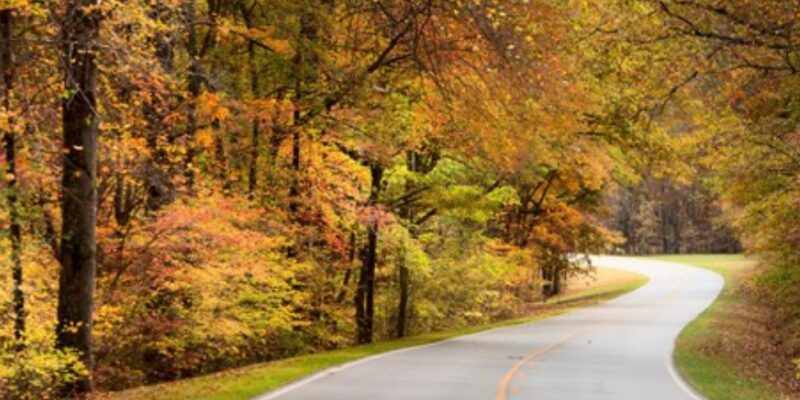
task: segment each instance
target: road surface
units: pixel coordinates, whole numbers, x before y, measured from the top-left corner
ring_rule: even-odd
[[[638,290],[608,302],[542,321],[487,331],[446,341],[375,356],[326,371],[262,396],[257,400],[510,400],[515,399],[556,400],[701,400],[675,373],[671,359],[675,339],[683,327],[711,304],[723,287],[723,278],[709,271],[684,265],[640,259],[602,256],[593,258],[593,264],[634,271],[649,276],[649,282]]]

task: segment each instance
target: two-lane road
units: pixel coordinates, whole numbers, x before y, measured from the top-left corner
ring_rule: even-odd
[[[640,273],[649,277],[649,282],[638,290],[608,302],[542,321],[487,331],[429,345],[402,350],[369,358],[326,371],[262,396],[257,400],[472,400],[500,400],[523,399],[548,400],[694,400],[698,399],[674,372],[671,359],[674,342],[681,329],[712,303],[723,287],[723,278],[709,271],[684,265],[633,258],[603,256],[593,258],[594,265],[619,268]]]

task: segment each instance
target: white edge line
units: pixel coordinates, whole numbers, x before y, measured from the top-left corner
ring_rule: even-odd
[[[483,335],[490,332],[514,327],[519,325],[511,325],[491,329],[466,335],[462,335],[430,343],[390,351],[370,356],[331,367],[325,369],[316,373],[255,397],[251,400],[273,400],[285,394],[305,386],[331,374],[343,370],[381,358],[438,345],[467,337]],[[677,385],[689,395],[694,400],[708,400],[700,395],[686,383],[677,373],[674,367],[674,362],[672,358],[672,350],[667,355],[667,366],[668,372]],[[528,323],[539,322],[537,321],[532,321]]]
[[[253,398],[252,400],[271,400],[318,380],[333,373],[359,365],[376,359],[409,351],[428,347],[459,338],[463,336],[456,337],[430,343],[390,351],[369,356],[359,359],[324,369],[321,371],[286,385]],[[479,331],[477,334],[484,333]]]
[[[687,324],[683,326],[678,334],[673,341],[671,351],[667,353],[666,358],[667,369],[671,377],[680,388],[693,400],[709,400],[699,392],[684,379],[677,371],[674,355],[675,350],[677,346],[677,341],[683,331],[713,305],[718,299],[724,289],[725,283],[726,283],[723,277],[718,273],[695,265],[678,263],[678,264],[687,265],[713,274],[717,276],[721,282],[720,286],[713,300],[691,320]]]
[[[381,358],[435,346],[469,337],[479,336],[500,330],[509,329],[532,323],[541,322],[539,320],[510,325],[497,327],[474,333],[464,335],[460,335],[434,342],[407,347],[376,354],[352,361],[330,367],[318,372],[262,394],[250,400],[272,400],[292,391],[314,382],[331,374],[362,364]]]
[[[668,372],[671,377],[680,388],[693,400],[707,400],[707,398],[703,396],[685,381],[677,371],[675,367],[674,355],[675,343],[673,343],[673,347],[671,351],[667,353],[666,357],[666,361]]]
[[[517,324],[497,327],[474,333],[465,335],[461,335],[433,342],[390,351],[373,355],[324,369],[318,372],[257,396],[250,400],[273,400],[283,395],[337,372],[365,363],[381,358],[435,346],[469,337],[474,337],[505,329],[509,329],[533,323],[541,322],[543,320],[536,320]],[[557,318],[562,315],[556,315],[545,319]],[[608,300],[613,301],[623,296]],[[582,308],[574,311],[579,311],[587,308]],[[693,399],[696,400],[707,400],[705,399]]]
[[[724,278],[716,272],[690,264],[685,263],[655,260],[649,260],[658,263],[678,265],[682,267],[689,267],[716,275],[722,282],[716,295],[712,301],[702,310],[684,325],[673,340],[670,351],[666,352],[665,359],[668,373],[679,388],[683,391],[693,400],[709,400],[701,394],[683,379],[683,377],[678,373],[675,365],[674,354],[677,340],[683,330],[709,308],[713,305],[721,294],[725,284]],[[630,259],[630,257],[607,255],[599,255],[600,262],[593,260],[594,266],[605,266],[603,262],[602,258],[606,257],[611,258],[617,257]],[[614,263],[610,261],[609,266]]]

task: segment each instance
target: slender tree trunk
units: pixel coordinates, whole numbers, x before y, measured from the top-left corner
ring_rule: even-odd
[[[395,334],[396,338],[401,338],[406,336],[407,332],[407,316],[409,304],[410,271],[407,264],[405,250],[398,265],[398,287],[399,291],[398,296],[397,322]],[[409,232],[412,237],[416,236],[414,226],[415,214],[410,205],[406,205],[400,210],[400,214],[409,224]],[[406,166],[410,172],[418,172],[417,151],[409,151],[407,155]],[[406,185],[406,192],[411,192],[412,188],[408,182]]]
[[[221,122],[216,119],[212,122],[212,126],[214,133],[214,137],[215,149],[214,153],[216,164],[216,172],[217,178],[222,184],[223,191],[226,196],[230,196],[233,183],[231,178],[230,167],[230,158],[228,152],[229,145],[226,142],[221,126]]]
[[[396,338],[402,338],[406,336],[407,332],[407,316],[409,301],[409,295],[410,273],[404,257],[400,262],[399,269],[399,296],[397,322],[396,333]]]
[[[201,89],[201,77],[200,62],[197,47],[197,42],[196,13],[194,0],[190,0],[185,3],[185,15],[187,27],[187,47],[190,59],[189,72],[187,87],[190,97],[188,104],[187,117],[186,150],[184,162],[186,185],[189,191],[193,191],[195,180],[195,172],[194,159],[196,155],[195,140],[197,129],[197,117],[196,113],[197,105],[196,103],[199,97]]]
[[[555,296],[560,294],[562,289],[562,279],[563,271],[557,267],[553,273],[553,279],[550,296]]]
[[[668,222],[668,209],[666,204],[667,194],[667,183],[665,179],[662,179],[661,184],[661,193],[660,216],[660,221],[659,219],[660,227],[661,253],[665,254],[669,253]]]
[[[172,183],[172,177],[166,152],[159,144],[159,137],[165,130],[163,121],[165,112],[152,104],[146,104],[144,112],[147,122],[146,144],[150,154],[148,162],[146,179],[147,189],[147,197],[144,208],[148,211],[155,211],[172,200],[174,189]],[[155,48],[155,54],[163,73],[168,74],[173,72],[173,40],[170,33],[160,33],[154,38]],[[152,12],[154,20],[163,22],[162,14],[164,6],[155,3]],[[158,94],[153,92],[153,98],[157,100]],[[168,136],[168,141],[172,142],[174,138]]]
[[[352,275],[352,266],[355,261],[356,255],[356,234],[354,230],[350,234],[350,248],[348,260],[349,260],[348,267],[343,278],[342,287],[337,297],[336,302],[341,303],[344,301],[347,291]]]
[[[251,149],[248,182],[248,194],[251,198],[253,196],[257,186],[257,173],[259,153],[260,137],[260,122],[258,117],[254,117],[252,123],[252,130]],[[254,99],[257,99],[259,95],[259,86],[258,73],[255,56],[255,46],[253,42],[248,42],[248,62],[250,73],[251,93]]]
[[[542,294],[544,297],[546,299],[558,294],[560,282],[559,281],[559,277],[558,268],[554,265],[545,265],[542,269],[542,278],[545,282],[543,287]]]
[[[10,130],[3,133],[4,137],[6,165],[5,174],[7,178],[7,202],[10,217],[9,236],[11,244],[11,255],[13,286],[12,302],[15,315],[14,322],[14,335],[18,349],[24,348],[25,325],[26,317],[24,292],[22,291],[23,277],[22,261],[21,257],[22,249],[22,239],[19,209],[16,161],[16,133]],[[3,85],[2,90],[2,102],[4,110],[10,115],[11,101],[10,97],[13,84],[15,70],[12,40],[13,9],[5,9],[0,12],[0,54],[0,61],[2,68]],[[9,116],[7,121],[9,128],[13,126],[14,120]]]
[[[293,125],[291,128],[292,152],[291,167],[291,178],[289,190],[289,213],[292,218],[297,218],[297,213],[299,208],[301,156],[301,139],[300,130],[303,128],[297,124],[301,116],[299,100],[303,97],[302,88],[299,72],[303,59],[300,51],[294,58],[295,67],[297,75],[295,85],[295,109],[293,113]]]
[[[254,199],[254,193],[258,184],[258,176],[257,172],[258,168],[260,140],[260,121],[258,117],[254,117],[252,121],[252,129],[250,153],[250,159],[248,175],[248,183],[247,194],[250,199]],[[251,94],[254,100],[259,98],[259,78],[256,60],[256,44],[252,41],[248,41],[247,52],[248,50],[248,66],[250,77],[250,86]],[[253,28],[252,14],[257,3],[254,2],[249,8],[245,3],[240,3],[240,11],[246,26],[249,29]]]
[[[67,5],[62,29],[63,57],[67,97],[62,104],[63,126],[62,229],[60,248],[60,272],[57,314],[56,344],[59,349],[73,349],[79,352],[81,360],[89,370],[93,367],[91,334],[96,265],[96,241],[95,236],[97,201],[96,183],[98,123],[96,112],[96,88],[97,70],[95,55],[99,31],[99,16],[96,11],[86,10],[97,5],[95,0],[70,0]],[[70,395],[91,392],[91,381],[89,376],[83,376],[63,389]]]
[[[365,303],[367,288],[367,268],[363,265],[359,272],[359,278],[358,283],[354,297],[355,315],[357,331],[356,342],[358,344],[368,343],[370,341],[369,334],[367,327],[367,322]]]
[[[371,222],[367,229],[367,241],[362,266],[359,277],[359,284],[356,293],[356,305],[357,339],[357,344],[371,343],[373,339],[374,315],[374,302],[375,276],[377,261],[377,245],[379,229],[377,222]]]
[[[365,334],[366,343],[372,342],[373,336],[374,318],[375,279],[377,263],[377,248],[379,229],[377,222],[373,222],[368,229],[366,261],[366,267],[368,272],[366,282],[367,286],[366,301],[366,307]]]
[[[401,338],[407,335],[409,322],[409,312],[411,301],[411,273],[404,252],[404,256],[398,266],[398,287],[399,291],[398,296],[397,323],[395,334],[397,338]],[[437,164],[439,157],[435,149],[427,149],[431,151],[427,155],[427,157],[423,157],[422,153],[416,150],[412,150],[407,153],[406,165],[409,171],[413,173],[427,174],[433,170]],[[416,238],[418,234],[418,224],[423,223],[427,216],[418,221],[417,212],[411,203],[406,203],[402,208],[399,213],[408,223],[408,230],[411,237]],[[406,192],[411,193],[414,188],[410,183],[406,183]],[[428,217],[434,215],[429,212]]]
[[[306,63],[317,64],[319,58],[313,47],[308,45],[312,42],[317,42],[319,38],[319,21],[317,17],[317,11],[302,10],[300,16],[300,45],[292,61],[294,69],[294,98],[295,102],[294,121],[291,134],[292,140],[292,179],[290,184],[289,193],[290,200],[289,209],[291,215],[296,218],[300,203],[301,151],[303,138],[301,132],[303,128],[298,122],[302,117],[301,107],[306,94],[304,90],[304,84],[312,84],[317,78],[314,73],[309,74],[308,69],[304,67]],[[320,6],[328,5],[326,1],[321,1]]]
[[[299,209],[300,184],[301,162],[301,142],[300,127],[293,127],[292,136],[292,175],[289,193],[290,201],[289,207],[290,213],[293,217],[297,217],[297,213]]]
[[[342,286],[336,298],[336,303],[340,303],[344,301],[347,291],[347,287],[349,286],[352,275],[352,269],[348,268],[345,272],[342,282]]]
[[[680,205],[674,209],[672,219],[671,221],[673,237],[673,254],[681,254],[682,250],[681,241],[682,241],[681,234],[681,221],[679,213]]]
[[[373,339],[374,313],[375,277],[377,262],[377,248],[379,232],[379,225],[376,216],[369,223],[367,229],[367,241],[363,257],[362,266],[359,277],[359,284],[355,295],[357,332],[357,344],[371,343]],[[380,193],[383,174],[383,167],[373,163],[370,167],[371,175],[371,191],[368,203],[369,208],[377,206]]]

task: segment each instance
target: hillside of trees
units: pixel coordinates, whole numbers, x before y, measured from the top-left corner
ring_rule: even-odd
[[[0,3],[0,262],[0,398],[27,399],[70,397],[187,377],[255,362],[521,316],[536,302],[559,293],[565,280],[592,271],[578,266],[583,255],[598,253],[753,252],[764,262],[758,282],[766,299],[785,312],[787,328],[800,322],[798,203],[798,54],[794,43],[800,1],[515,0],[68,0],[62,1],[10,0]]]

